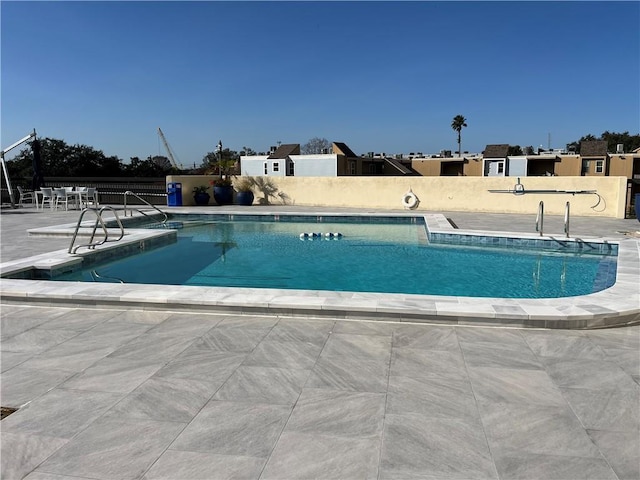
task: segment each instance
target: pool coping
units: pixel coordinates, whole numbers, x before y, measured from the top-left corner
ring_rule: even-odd
[[[208,312],[347,319],[512,327],[584,329],[640,324],[640,241],[634,238],[616,239],[586,239],[582,242],[609,243],[618,245],[617,277],[615,285],[602,291],[581,296],[546,299],[508,299],[502,298],[322,291],[229,287],[167,286],[128,284],[65,282],[0,278],[0,299],[6,303],[27,303],[62,306],[99,306],[105,308],[132,308],[148,310],[203,311]],[[431,234],[489,235],[526,239],[559,241],[555,236],[533,236],[520,233],[454,229],[444,215],[427,213],[423,216]],[[4,274],[37,265],[44,266],[67,261],[80,261],[65,250],[52,252],[0,264],[0,273]],[[142,246],[145,241],[168,235],[167,231],[128,229],[126,238],[119,245],[109,244],[101,246],[96,250],[120,248],[127,243]],[[76,224],[67,224],[30,230],[30,234],[67,235]],[[366,213],[370,216],[404,216],[400,214],[380,214]],[[355,216],[348,213],[336,213],[332,216]],[[416,216],[415,212],[408,212],[405,216]],[[183,213],[200,213],[186,209]]]

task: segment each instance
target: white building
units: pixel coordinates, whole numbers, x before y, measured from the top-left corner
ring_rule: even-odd
[[[247,156],[241,156],[241,175],[254,176],[286,176],[327,177],[365,175],[387,175],[392,176],[413,175],[417,174],[399,160],[390,158],[372,157],[358,157],[346,144],[339,142],[333,142],[331,153],[301,155],[299,144],[285,144],[273,149],[269,155]]]
[[[334,153],[328,154],[318,154],[304,155],[300,154],[300,144],[284,144],[268,155],[250,156],[241,156],[241,175],[254,176],[338,176],[338,155]]]

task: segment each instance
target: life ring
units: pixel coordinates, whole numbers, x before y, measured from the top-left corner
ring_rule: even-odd
[[[409,191],[404,194],[402,198],[402,202],[403,206],[407,209],[414,209],[418,206],[419,202],[419,200],[417,196],[413,193],[411,189]]]

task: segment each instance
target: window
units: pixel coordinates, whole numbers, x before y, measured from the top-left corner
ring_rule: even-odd
[[[287,166],[287,175],[290,176],[294,176],[295,166],[294,162],[289,160]]]
[[[266,162],[264,162],[264,174],[267,175],[268,175],[268,163]]]
[[[589,160],[583,160],[582,163],[581,176],[583,176],[588,175],[589,171]]]
[[[273,165],[273,170],[274,172],[278,172],[279,170],[279,162],[274,162]]]
[[[497,169],[497,173],[500,174],[504,174],[504,162],[498,162]]]
[[[349,161],[349,171],[350,175],[356,175],[356,162],[354,161]]]
[[[369,173],[376,173],[376,168],[374,163],[370,163],[369,166]]]
[[[603,173],[604,171],[604,160],[597,160],[596,162],[595,169],[595,173]]]

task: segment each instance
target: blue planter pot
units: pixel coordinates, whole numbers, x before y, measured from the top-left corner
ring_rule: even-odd
[[[218,205],[228,205],[233,203],[233,193],[234,191],[232,186],[213,186],[214,199]]]
[[[249,191],[243,191],[241,192],[237,192],[236,197],[236,203],[239,205],[249,206],[253,204],[254,199],[254,195],[253,192]]]
[[[210,195],[208,193],[204,192],[205,193],[198,193],[194,194],[194,201],[196,205],[203,206],[208,205],[210,199]]]

